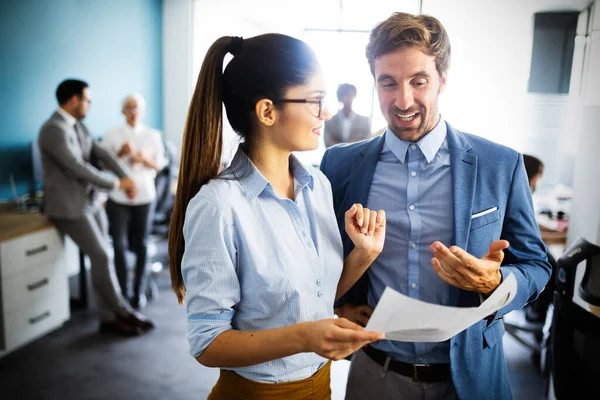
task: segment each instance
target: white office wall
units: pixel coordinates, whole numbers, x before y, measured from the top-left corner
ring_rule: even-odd
[[[163,116],[165,137],[176,145],[178,150],[180,148],[188,107],[192,92],[192,20],[193,0],[163,0]]]
[[[569,109],[579,106],[570,102],[567,95],[527,94],[533,39],[533,16],[535,12],[581,10],[588,4],[587,0],[423,0],[423,12],[438,17],[447,28],[451,39],[453,55],[448,87],[441,99],[441,110],[445,118],[457,128],[471,132],[522,151],[539,156],[547,165],[542,187],[549,187],[559,182],[572,184],[574,158],[577,152],[577,137],[579,117]],[[204,53],[210,44],[219,36],[232,34],[248,37],[262,32],[275,31],[301,37],[305,29],[345,29],[368,30],[396,10],[418,13],[421,2],[417,0],[395,1],[377,0],[371,1],[343,0],[344,12],[340,13],[338,0],[308,0],[301,2],[286,0],[164,0],[164,77],[165,133],[179,144],[189,102]]]
[[[593,243],[600,245],[600,163],[599,159],[600,147],[600,81],[599,77],[600,65],[600,9],[598,1],[595,1],[591,33],[588,39],[582,88],[583,104],[581,115],[580,141],[576,151],[577,155],[575,166],[572,210],[569,223],[568,243],[572,242],[576,237],[580,236]]]
[[[265,7],[269,8],[269,13],[274,11],[266,3],[257,8],[255,4],[263,4],[242,0],[194,0],[193,25],[193,49],[192,53],[193,79],[190,85],[195,86],[205,54],[214,41],[223,36],[240,36],[246,38],[262,33],[273,31],[287,33],[293,35],[298,34],[294,30],[295,25],[291,25],[291,31],[278,26],[279,19],[266,17]],[[222,162],[227,165],[235,153],[240,140],[228,123],[224,109],[223,114],[223,147]],[[264,16],[261,20],[253,18],[257,13]],[[231,55],[226,55],[225,64],[231,59]]]
[[[344,0],[340,11],[340,0],[307,0],[300,2],[293,1],[267,0],[252,1],[244,0],[194,0],[193,33],[193,62],[194,82],[199,71],[204,56],[210,45],[221,36],[236,36],[249,37],[268,32],[276,32],[307,40],[304,34],[307,29],[335,30],[340,29],[368,32],[377,22],[387,18],[393,11],[418,12],[418,0],[391,1],[383,0],[374,0],[368,3],[361,0]],[[223,162],[228,163],[240,140],[224,119],[224,145]],[[328,106],[334,113],[337,108],[335,93],[338,78],[331,75],[326,67],[332,65],[324,65],[327,80],[334,83],[328,86]],[[325,148],[322,142],[318,150],[296,153],[302,162],[309,164],[318,164]],[[310,43],[324,63],[328,54],[321,51],[324,43]],[[370,101],[371,91],[364,90],[361,94]],[[359,61],[367,66],[364,55]],[[364,49],[358,50],[364,54]]]
[[[438,17],[448,30],[452,46],[452,60],[447,89],[442,98],[441,110],[445,117],[458,128],[476,134],[526,153],[536,155],[546,163],[542,187],[548,187],[560,182],[570,185],[572,181],[573,160],[577,138],[573,136],[573,122],[570,118],[568,95],[531,94],[527,92],[533,43],[534,13],[548,11],[581,11],[589,4],[589,0],[424,0],[423,12]]]

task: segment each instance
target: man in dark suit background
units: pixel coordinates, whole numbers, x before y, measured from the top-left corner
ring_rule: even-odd
[[[325,122],[324,138],[326,147],[330,147],[336,144],[343,143],[349,143],[359,141],[371,137],[371,125],[368,117],[357,114],[353,111],[352,106],[354,100],[357,94],[356,86],[345,83],[338,86],[337,94],[338,101],[343,104],[343,108],[336,113],[331,119]]]
[[[50,218],[61,233],[68,235],[91,260],[91,278],[101,318],[100,333],[114,333],[126,336],[135,336],[154,327],[154,323],[143,315],[133,310],[122,296],[116,278],[111,258],[108,251],[108,225],[106,213],[96,196],[97,189],[123,189],[131,199],[136,196],[136,186],[128,176],[128,172],[113,155],[95,141],[81,120],[85,118],[91,104],[91,93],[86,82],[70,79],[62,82],[55,91],[59,107],[42,127],[38,139],[43,169],[44,199],[44,213]],[[101,171],[92,164],[92,159],[100,162],[106,168],[114,172],[118,178],[107,172]]]

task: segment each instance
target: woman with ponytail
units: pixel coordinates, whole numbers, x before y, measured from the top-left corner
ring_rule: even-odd
[[[268,34],[247,39],[227,37],[219,38],[207,52],[189,108],[183,143],[176,201],[169,234],[169,262],[173,289],[180,304],[185,303],[188,319],[188,337],[191,353],[202,365],[221,368],[220,376],[208,399],[322,399],[330,397],[329,360],[342,359],[368,343],[383,339],[383,333],[371,332],[343,318],[334,318],[333,302],[346,292],[366,270],[382,250],[385,236],[385,213],[365,209],[358,203],[345,213],[346,230],[355,248],[344,260],[329,180],[317,169],[302,165],[292,152],[317,149],[324,121],[332,117],[324,106],[325,84],[315,55],[305,42],[284,35]],[[232,127],[243,139],[229,167],[221,171],[223,103]],[[223,71],[224,59],[228,52],[234,56]]]

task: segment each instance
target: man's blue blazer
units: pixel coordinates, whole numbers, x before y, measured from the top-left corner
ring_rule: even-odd
[[[460,399],[512,399],[508,372],[501,339],[505,331],[502,316],[509,312],[522,307],[537,298],[549,279],[551,268],[547,258],[546,247],[541,239],[534,212],[531,194],[521,153],[474,135],[463,133],[448,125],[447,138],[450,152],[453,199],[454,223],[452,244],[460,247],[477,257],[482,257],[488,250],[490,242],[503,238],[510,243],[501,270],[503,279],[513,272],[518,284],[517,294],[513,301],[498,311],[492,321],[482,320],[452,338],[450,354],[453,383]],[[343,240],[345,256],[354,248],[344,229],[344,213],[355,203],[367,204],[369,190],[379,156],[383,147],[385,134],[375,138],[347,145],[339,145],[329,148],[323,156],[320,167],[331,182],[336,215]],[[368,271],[338,303],[367,304]],[[478,307],[481,301],[478,293],[452,288],[459,292],[459,307]],[[472,215],[494,207],[498,210],[472,220]]]

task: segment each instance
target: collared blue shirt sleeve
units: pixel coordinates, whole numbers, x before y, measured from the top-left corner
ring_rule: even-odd
[[[186,292],[186,308],[188,319],[188,337],[191,356],[198,356],[222,333],[227,330],[256,331],[278,328],[298,323],[333,317],[333,304],[338,283],[343,267],[342,243],[334,213],[330,183],[320,171],[302,165],[294,156],[290,156],[290,170],[294,177],[294,199],[279,196],[266,179],[240,149],[229,167],[220,176],[204,185],[187,206],[184,228],[185,250],[182,262],[182,271]],[[228,368],[245,378],[262,382],[284,382],[309,378],[328,360],[314,353],[301,353],[259,364],[245,367]]]
[[[185,250],[182,262],[182,274],[187,293],[185,305],[188,317],[188,338],[191,355],[195,357],[201,354],[210,343],[221,333],[232,328],[231,322],[235,312],[234,307],[240,300],[240,289],[236,271],[236,254],[232,224],[228,219],[222,207],[213,199],[200,195],[192,199],[188,205],[184,227]]]

